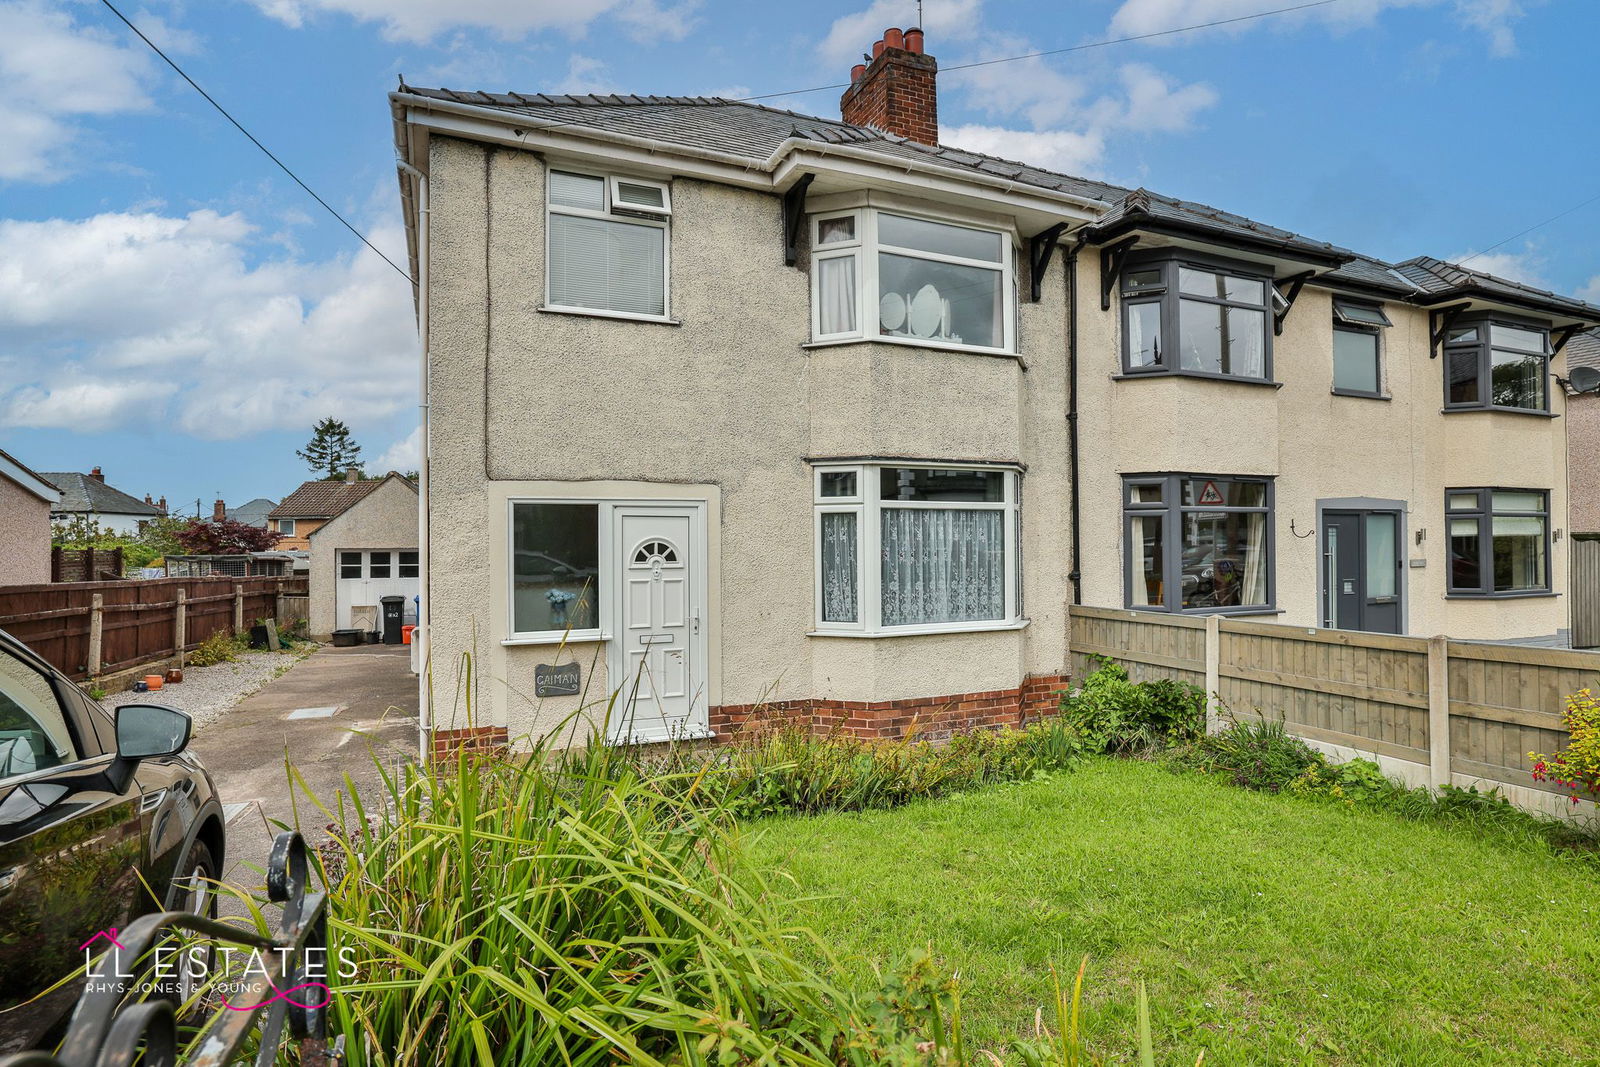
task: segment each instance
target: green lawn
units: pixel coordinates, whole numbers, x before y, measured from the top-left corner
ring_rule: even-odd
[[[794,919],[820,933],[843,957],[846,980],[868,986],[875,966],[886,969],[921,946],[962,977],[964,1023],[981,1047],[998,1048],[1010,1034],[1031,1031],[1036,1008],[1050,1001],[1052,963],[1069,983],[1082,955],[1090,955],[1085,1000],[1091,1046],[1120,1063],[1131,1048],[1136,982],[1148,983],[1161,1063],[1192,1064],[1202,1048],[1208,1064],[1326,1063],[1367,1064],[1600,1063],[1600,876],[1576,863],[1497,840],[1302,798],[1262,795],[1140,762],[1099,760],[1074,773],[871,814],[761,820],[746,828],[746,843],[759,865],[793,876]]]

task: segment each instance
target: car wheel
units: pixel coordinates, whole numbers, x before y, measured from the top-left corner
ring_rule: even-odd
[[[172,909],[214,920],[218,917],[219,903],[216,881],[220,873],[208,846],[202,841],[196,840],[180,865],[174,883]],[[192,999],[208,983],[215,954],[214,946],[208,941],[185,945],[178,960],[172,998],[177,1008]]]

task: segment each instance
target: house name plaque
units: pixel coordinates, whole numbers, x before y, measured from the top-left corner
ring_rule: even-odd
[[[581,688],[581,667],[577,662],[557,665],[539,664],[535,666],[535,697],[542,697],[578,695]]]

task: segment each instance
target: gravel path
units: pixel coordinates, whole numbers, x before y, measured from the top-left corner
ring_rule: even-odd
[[[320,646],[307,644],[292,652],[250,651],[234,661],[207,667],[185,667],[184,682],[165,686],[157,693],[147,695],[152,701],[184,711],[193,718],[196,733],[210,725],[241,700],[285,672]],[[147,696],[130,692],[110,694],[102,703],[109,712],[117,705]]]

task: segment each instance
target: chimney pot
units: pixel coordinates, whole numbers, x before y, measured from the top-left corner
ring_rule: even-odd
[[[881,39],[874,43],[872,50],[872,57],[875,60],[881,56],[885,49],[886,45],[884,40]]]
[[[166,513],[167,509],[167,500],[163,495],[157,503],[157,507],[161,512]]]
[[[884,34],[883,41],[886,48],[904,48],[904,36],[901,28],[888,28]]]
[[[922,29],[903,30],[890,27],[873,46],[864,69],[859,65],[851,70],[851,85],[842,95],[840,104],[843,120],[854,125],[867,126],[907,140],[928,145],[937,145],[939,140],[936,85],[937,61],[923,52]]]
[[[95,465],[90,472],[90,476],[96,480],[104,483],[105,479],[101,467]]]
[[[921,28],[910,28],[905,31],[904,38],[906,49],[916,54],[924,54],[924,34]]]
[[[857,64],[852,68],[850,80],[852,85],[859,83],[864,76],[867,68],[865,64]]]

